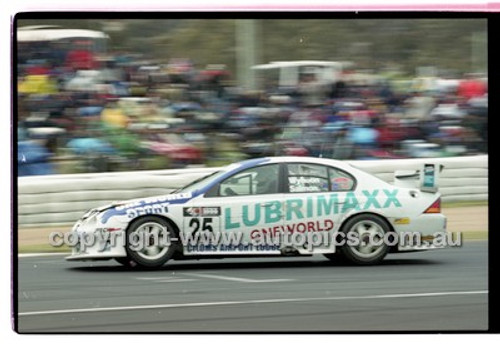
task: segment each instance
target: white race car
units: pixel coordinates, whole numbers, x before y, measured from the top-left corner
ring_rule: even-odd
[[[88,211],[74,226],[71,233],[78,236],[78,241],[67,260],[96,260],[115,259],[122,264],[146,267],[158,267],[171,259],[198,259],[210,257],[290,255],[307,255],[322,254],[331,259],[342,258],[360,265],[379,263],[388,252],[432,249],[438,247],[433,242],[437,234],[446,231],[446,218],[440,211],[440,195],[434,186],[434,172],[440,170],[433,165],[427,165],[420,171],[421,187],[394,186],[345,162],[328,159],[301,157],[268,157],[236,163],[197,180],[171,194],[115,203]],[[418,171],[408,176],[417,177]]]

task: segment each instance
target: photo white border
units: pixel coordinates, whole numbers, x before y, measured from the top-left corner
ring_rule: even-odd
[[[6,1],[1,4],[4,9],[0,15],[0,40],[2,47],[0,58],[0,72],[3,81],[0,85],[2,111],[0,121],[0,148],[5,154],[0,158],[9,159],[8,164],[3,166],[1,183],[5,193],[11,187],[12,157],[16,154],[11,154],[11,132],[16,130],[16,124],[11,124],[11,59],[10,55],[11,29],[11,22],[16,13],[31,11],[170,11],[272,11],[314,11],[359,10],[368,9],[376,11],[423,10],[427,6],[432,7],[431,11],[443,10],[486,11],[494,9],[495,5],[489,1],[467,0],[416,0],[412,1],[392,0],[345,0],[333,2],[329,0],[280,0],[260,1],[242,0],[238,1],[222,0],[218,1],[182,0],[182,5],[168,6],[167,2],[159,0],[134,1],[130,0],[111,1],[93,0],[82,1],[58,0],[41,1],[31,0]],[[126,335],[118,337],[113,335],[18,335],[12,330],[11,313],[11,306],[3,305],[4,310],[0,314],[0,334],[6,346],[36,347],[46,343],[53,347],[87,348],[93,344],[100,346],[119,344],[124,347],[139,347],[144,345],[145,336],[161,345],[165,344],[189,347],[200,344],[204,347],[241,346],[248,347],[257,345],[276,346],[290,345],[300,347],[327,343],[337,346],[375,346],[382,344],[387,347],[412,347],[453,345],[457,347],[476,345],[498,341],[498,336],[492,335],[388,335],[300,335],[242,335],[226,335],[223,339],[218,335],[170,335],[166,336],[150,335]],[[0,272],[2,283],[0,294],[4,304],[11,303],[12,299],[11,286],[11,243],[1,243],[0,248],[1,261]],[[12,202],[10,196],[2,198],[0,212],[0,221],[8,222],[9,230],[12,224],[10,215]],[[495,12],[500,10],[498,3]],[[441,8],[435,8],[437,2]],[[49,342],[40,343],[41,339]]]

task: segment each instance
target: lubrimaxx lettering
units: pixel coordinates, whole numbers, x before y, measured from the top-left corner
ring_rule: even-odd
[[[352,210],[358,211],[361,210],[385,208],[402,206],[397,197],[398,190],[377,189],[372,191],[362,190],[362,197],[357,196],[352,192],[340,195],[336,193],[306,197],[302,199],[298,198],[288,199],[284,201],[273,201],[267,202],[265,206],[257,203],[242,206],[241,211],[236,214],[234,208],[230,207],[225,208],[224,214],[225,224],[225,229],[228,230],[243,227],[241,226],[250,227],[262,224],[270,224],[279,222],[283,220],[288,221],[292,221],[310,218],[315,218],[331,216],[333,214],[342,214]]]

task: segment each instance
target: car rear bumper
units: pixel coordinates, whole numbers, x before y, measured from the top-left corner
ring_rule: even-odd
[[[423,214],[414,219],[407,218],[393,219],[392,223],[399,238],[397,246],[397,251],[408,251],[419,250],[440,249],[446,247],[447,240],[450,236],[446,229],[447,227],[447,218],[442,214],[436,213],[434,214]]]

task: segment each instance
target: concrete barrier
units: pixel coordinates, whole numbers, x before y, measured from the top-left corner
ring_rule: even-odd
[[[220,168],[196,168],[189,169],[102,173],[22,177],[18,178],[18,224],[24,226],[40,226],[70,224],[76,221],[83,213],[89,209],[115,201],[166,194]],[[477,156],[423,159],[377,160],[361,161],[349,161],[352,165],[372,174],[387,182],[393,182],[395,170],[419,169],[423,163],[439,163],[445,166],[440,176],[440,189],[444,202],[488,200],[488,155]]]

